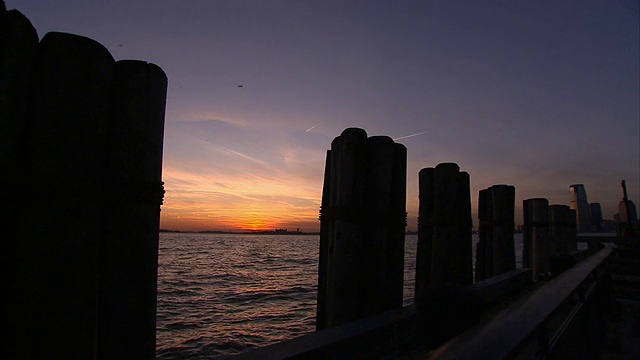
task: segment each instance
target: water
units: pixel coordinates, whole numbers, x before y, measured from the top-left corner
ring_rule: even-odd
[[[213,357],[236,354],[249,348],[263,346],[302,335],[315,330],[315,323],[319,235],[264,235],[161,233],[159,257],[157,335],[157,359],[209,359]],[[413,294],[417,235],[406,235],[404,302],[406,306],[412,302]],[[519,265],[522,252],[522,236],[516,233],[516,251]],[[473,235],[474,245],[477,241],[477,235]]]

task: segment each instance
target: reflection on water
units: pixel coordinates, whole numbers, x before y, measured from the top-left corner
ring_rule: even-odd
[[[317,283],[318,235],[258,235],[162,233],[160,239],[158,286],[157,355],[158,359],[198,359],[239,353],[251,347],[263,346],[302,335],[315,330],[315,314]],[[407,235],[406,240],[404,304],[411,304],[413,296],[417,235]],[[516,234],[516,253],[519,267],[522,251],[522,236]],[[478,236],[474,235],[474,245]]]

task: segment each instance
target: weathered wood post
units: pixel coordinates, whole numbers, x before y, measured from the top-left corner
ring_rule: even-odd
[[[551,254],[549,239],[549,204],[547,199],[541,198],[532,198],[523,201],[523,215],[524,220],[523,229],[523,267],[532,269],[532,280],[535,281],[542,277],[547,277],[550,272],[549,258]]]
[[[106,188],[107,212],[105,216],[105,234],[100,246],[101,261],[100,266],[98,326],[98,337],[97,344],[99,357],[109,359],[155,359],[156,298],[159,217],[163,194],[161,178],[164,118],[167,87],[167,76],[158,66],[141,61],[126,60],[116,62],[113,86],[112,109],[107,135],[108,142],[107,175],[109,182]]]
[[[552,239],[554,255],[567,255],[567,242],[571,231],[569,228],[571,225],[571,209],[565,205],[549,205],[549,212],[550,234]]]
[[[566,251],[567,253],[571,253],[577,251],[577,211],[574,209],[569,209],[568,216],[568,220],[567,237],[565,245]]]
[[[333,141],[327,162],[331,169],[325,172],[325,185],[323,189],[323,202],[321,212],[321,244],[317,328],[319,330],[378,313],[402,305],[404,241],[406,182],[406,148],[387,137],[369,137],[363,129],[349,128]]]
[[[418,240],[416,256],[416,272],[415,277],[414,300],[415,304],[421,304],[425,302],[426,291],[425,290],[431,283],[431,273],[433,244],[434,228],[434,178],[435,168],[424,168],[419,171],[419,199],[418,222]]]
[[[330,223],[331,221],[329,210],[331,206],[330,203],[331,163],[331,150],[327,150],[326,156],[323,185],[322,196],[319,220],[320,220],[320,234],[319,255],[318,278],[317,308],[316,313],[316,330],[321,330],[327,328],[326,305],[327,307],[326,297],[328,282],[327,284],[328,268]]]
[[[32,198],[28,202],[32,215],[28,218],[29,248],[28,261],[33,269],[27,295],[32,312],[24,325],[31,329],[32,351],[35,358],[92,358],[95,354],[95,342],[99,260],[99,243],[103,236],[104,198],[106,167],[106,136],[115,61],[103,46],[89,38],[63,33],[48,33],[40,42],[34,77],[29,138],[32,179],[36,180]]]
[[[504,185],[495,185],[479,192],[478,216],[479,220],[479,240],[476,253],[476,281],[492,277],[515,269],[515,255],[514,234],[515,226],[514,219],[515,187]]]
[[[441,163],[434,168],[422,169],[419,174],[420,195],[419,234],[418,247],[416,273],[416,306],[420,309],[422,299],[427,299],[428,285],[452,284],[466,286],[473,284],[472,251],[472,225],[469,180],[469,175],[465,172],[460,172],[459,165],[452,163]]]
[[[0,162],[2,191],[0,193],[0,225],[5,233],[1,242],[3,247],[2,268],[4,282],[5,316],[6,331],[3,357],[15,359],[28,356],[32,344],[29,340],[33,333],[25,323],[32,311],[27,305],[29,299],[26,292],[32,285],[29,273],[35,264],[27,260],[29,249],[28,229],[22,217],[32,212],[25,202],[33,190],[28,187],[33,180],[27,176],[27,158],[28,101],[34,62],[38,44],[37,32],[26,17],[16,10],[6,11],[4,3],[0,1],[0,101]]]
[[[3,7],[0,11],[0,37],[2,41],[0,45],[0,125],[2,129],[0,133],[0,165],[4,173],[3,177],[14,176],[25,173],[28,101],[34,61],[39,39],[36,31],[26,17],[16,10],[6,11]],[[17,193],[12,191],[2,191],[2,197]]]
[[[569,243],[575,228],[575,220],[571,220],[572,215],[575,219],[575,212],[572,212],[569,206],[563,205],[549,205],[549,212],[550,233],[553,246],[553,254],[551,258],[551,270],[553,277],[573,265],[573,261],[568,255]]]

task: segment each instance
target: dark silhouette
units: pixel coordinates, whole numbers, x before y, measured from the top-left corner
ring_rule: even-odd
[[[348,128],[338,137],[334,139],[328,152],[322,205],[320,214],[321,226],[317,329],[327,328],[402,306],[404,249],[404,234],[406,223],[406,148],[385,136],[368,137],[364,129]]]
[[[159,210],[164,192],[161,177],[163,131],[167,77],[159,67],[140,61],[115,61],[107,49],[92,39],[76,35],[51,32],[38,41],[37,33],[27,18],[15,10],[6,11],[3,2],[0,14],[0,38],[4,39],[0,52],[1,164],[13,191],[2,191],[2,227],[20,229],[11,239],[6,250],[7,300],[9,335],[5,352],[7,358],[155,358],[155,325]]]

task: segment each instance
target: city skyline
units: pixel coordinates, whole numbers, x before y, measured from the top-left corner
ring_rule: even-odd
[[[570,202],[570,208],[576,211],[576,224],[578,232],[590,232],[592,223],[591,218],[591,213],[588,199],[585,188],[583,184],[574,184],[569,186],[571,195]]]
[[[620,180],[626,179],[630,200],[640,204],[640,92],[638,3],[633,1],[497,2],[482,4],[472,1],[441,2],[243,1],[120,1],[98,2],[37,0],[28,2],[5,1],[7,9],[18,9],[30,19],[41,38],[49,31],[69,32],[93,38],[103,44],[117,59],[145,59],[162,67],[169,79],[166,117],[163,178],[167,192],[161,214],[161,228],[179,230],[263,230],[283,228],[317,231],[325,156],[332,139],[348,127],[361,127],[371,135],[386,135],[407,146],[407,192],[408,230],[416,230],[418,170],[453,161],[470,174],[473,221],[477,227],[478,191],[500,183],[516,187],[516,224],[521,224],[523,199],[545,197],[552,204],[570,204],[569,185],[580,183],[588,188],[590,201],[600,203],[604,219],[612,219],[622,195]]]

